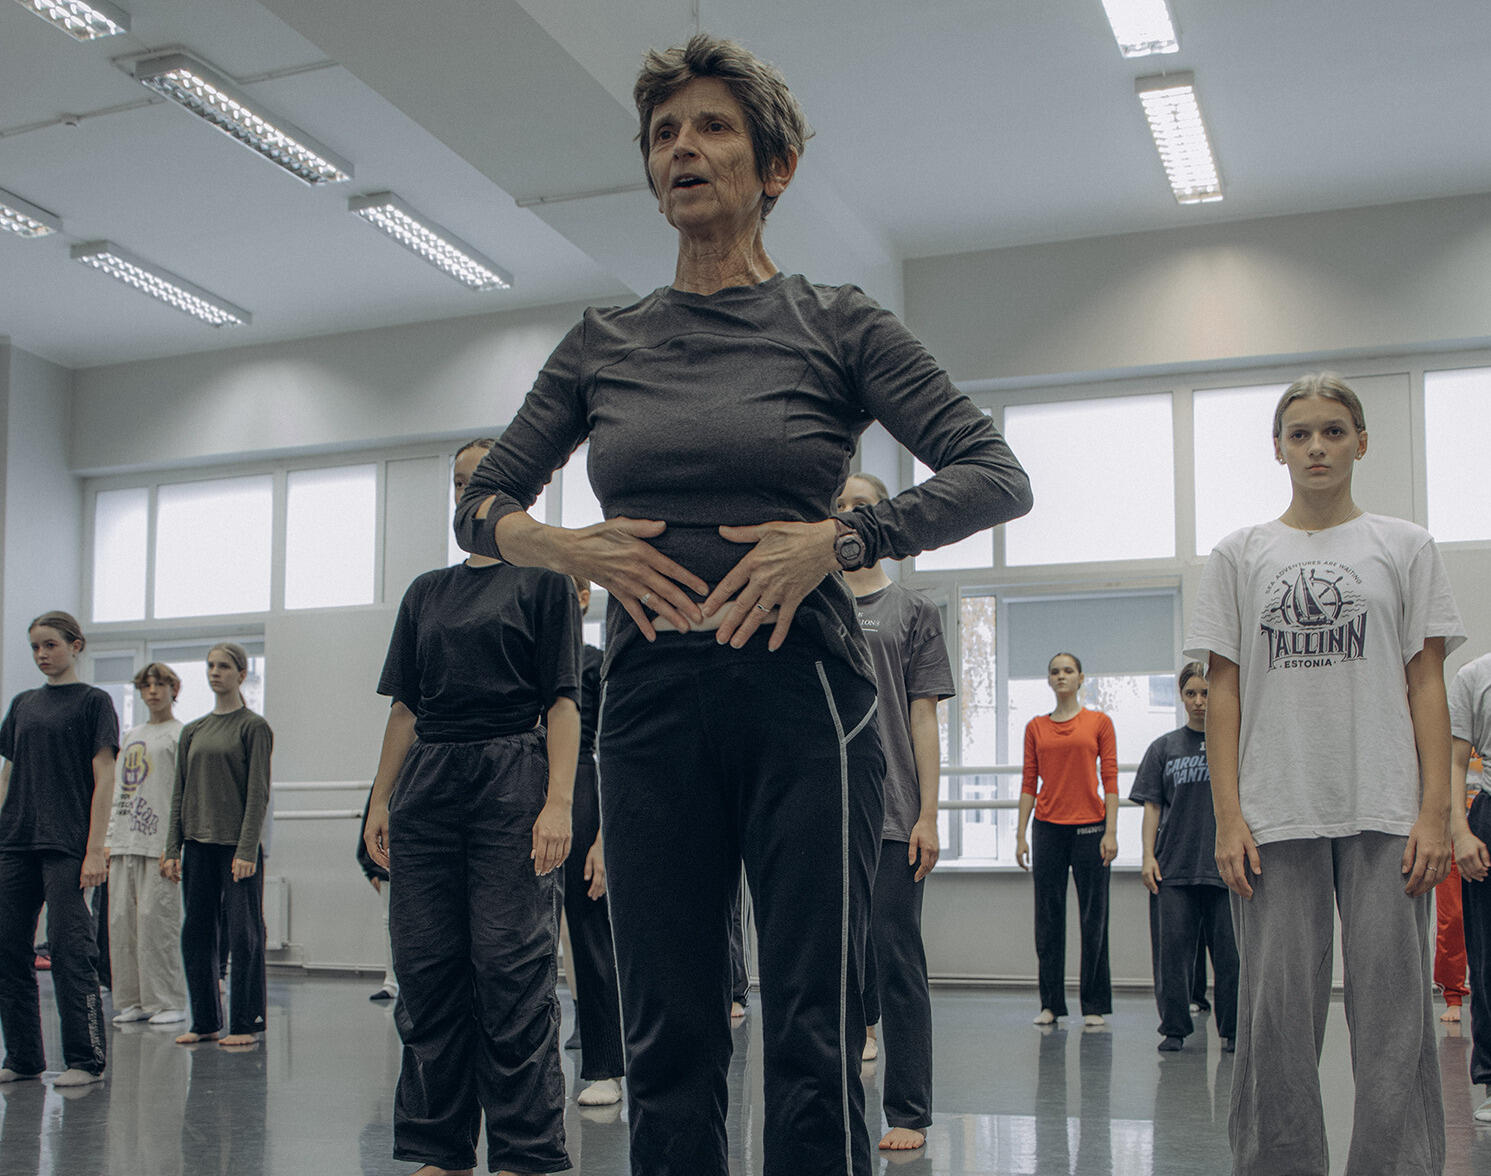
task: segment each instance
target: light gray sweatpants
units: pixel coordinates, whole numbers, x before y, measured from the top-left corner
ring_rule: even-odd
[[[1229,1124],[1234,1176],[1328,1176],[1329,1166],[1318,1069],[1331,993],[1334,906],[1341,916],[1345,997],[1355,1081],[1354,1121],[1345,1176],[1440,1176],[1445,1162],[1445,1133],[1432,1008],[1430,938],[1435,923],[1429,897],[1407,898],[1400,869],[1407,837],[1368,832],[1347,838],[1294,840],[1260,846],[1262,874],[1250,877],[1255,895],[1249,900],[1231,896],[1240,962],[1237,1047]]]
[[[136,1005],[151,1013],[188,1007],[180,943],[182,916],[181,886],[160,877],[158,859],[138,854],[122,854],[111,858],[109,870],[109,946],[113,1004],[117,1012]]]

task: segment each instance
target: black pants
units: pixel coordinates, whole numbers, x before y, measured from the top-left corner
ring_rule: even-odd
[[[732,1002],[739,1003],[743,1008],[748,1004],[749,988],[749,976],[745,955],[745,929],[743,916],[745,880],[743,874],[732,891],[728,915],[728,932],[730,963],[730,990]]]
[[[874,717],[874,685],[837,661],[819,662],[790,644],[771,654],[760,637],[742,651],[720,646],[706,633],[662,636],[656,644],[629,650],[608,676],[602,704],[599,753],[608,868],[628,1052],[632,1176],[726,1176],[726,1077],[731,1051],[727,914],[743,857],[751,888],[759,934],[764,1053],[764,1169],[766,1176],[868,1176],[871,1156],[859,1070],[865,1032],[862,970],[873,872],[881,827],[884,763]]]
[[[1160,1019],[1159,1034],[1187,1038],[1195,1029],[1189,1006],[1193,997],[1198,942],[1210,945],[1214,983],[1216,1029],[1220,1037],[1231,1038],[1236,1035],[1238,964],[1228,891],[1224,887],[1207,885],[1174,885],[1162,882],[1158,896],[1151,897],[1156,918],[1152,933],[1158,932],[1155,990]]]
[[[932,1072],[931,1003],[921,924],[924,883],[914,881],[916,867],[908,864],[909,842],[883,840],[876,874],[865,973],[866,1018],[869,1023],[881,1022],[880,1038],[885,1048],[883,1067],[883,1105],[888,1125],[924,1131],[931,1123]]]
[[[93,889],[91,909],[95,925],[95,940],[98,951],[98,963],[97,967],[99,983],[103,988],[112,988],[108,926],[109,920],[109,901],[108,884],[105,882]]]
[[[82,859],[68,854],[40,851],[0,851],[0,1027],[7,1047],[4,1066],[20,1074],[40,1074],[45,1067],[34,949],[39,912],[46,903],[54,990],[59,1014],[65,1066],[100,1075],[106,1064],[105,1028],[97,975],[97,946],[94,921],[79,885]]]
[[[233,969],[230,988],[228,1032],[233,1035],[261,1033],[266,1027],[266,933],[262,908],[264,870],[262,849],[257,852],[255,872],[251,877],[234,882],[231,869],[237,846],[202,843],[188,840],[182,846],[183,919],[181,945],[192,1016],[192,1033],[213,1034],[223,1029],[223,1012],[219,987],[220,961],[231,950]],[[220,943],[220,918],[226,910],[228,944]]]
[[[591,1080],[620,1077],[625,1073],[619,992],[607,897],[592,900],[587,894],[589,884],[584,877],[585,860],[601,826],[595,761],[582,759],[577,768],[572,815],[572,848],[564,867],[564,908],[568,923],[576,988],[585,997],[576,1008],[581,1038],[581,1078]]]
[[[486,1115],[489,1167],[533,1173],[568,1170],[563,1121],[565,1090],[560,1061],[556,953],[562,881],[557,871],[538,878],[531,858],[533,825],[545,802],[548,778],[544,734],[534,730],[479,743],[414,743],[401,773],[390,808],[390,934],[400,993],[395,1016],[404,1047],[394,1109],[394,1158],[452,1169],[473,1168],[481,1116]],[[582,991],[582,1008],[600,995]]]
[[[1491,877],[1478,883],[1462,878],[1462,906],[1469,975],[1472,1046],[1470,1065],[1471,1082],[1491,1087]],[[1491,795],[1484,791],[1473,801],[1469,815],[1470,827],[1476,836],[1491,847]]]
[[[1069,826],[1034,820],[1031,846],[1035,907],[1035,937],[1041,1006],[1057,1016],[1067,1016],[1065,981],[1067,878],[1069,869],[1077,889],[1081,950],[1079,996],[1083,1015],[1105,1015],[1111,1012],[1111,988],[1108,946],[1108,903],[1110,868],[1101,861],[1101,841],[1106,825]]]

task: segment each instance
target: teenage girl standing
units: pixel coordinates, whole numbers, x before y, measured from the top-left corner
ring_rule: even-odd
[[[1272,418],[1275,455],[1292,479],[1292,502],[1280,518],[1235,532],[1218,543],[1202,576],[1187,653],[1210,657],[1207,747],[1217,826],[1216,858],[1230,889],[1240,959],[1238,1031],[1229,1128],[1236,1176],[1329,1171],[1317,1064],[1330,1002],[1334,910],[1340,913],[1347,1019],[1353,1038],[1355,1113],[1347,1175],[1429,1176],[1443,1171],[1445,1139],[1430,976],[1431,891],[1450,863],[1451,747],[1442,661],[1465,637],[1433,537],[1411,522],[1363,513],[1351,496],[1353,468],[1368,452],[1364,413],[1356,394],[1333,374],[1312,374],[1285,391]]]
[[[1084,678],[1078,657],[1065,652],[1054,655],[1048,666],[1048,681],[1057,702],[1050,714],[1032,719],[1025,729],[1022,789],[1017,826],[1017,862],[1023,869],[1033,869],[1025,831],[1033,810],[1035,929],[1041,1009],[1034,1023],[1050,1024],[1067,1014],[1065,994],[1066,899],[1069,870],[1077,887],[1081,945],[1079,997],[1086,1025],[1100,1025],[1112,1008],[1108,945],[1108,906],[1110,866],[1117,854],[1117,756],[1115,731],[1107,715],[1082,707],[1078,699]]]
[[[102,1080],[106,1057],[95,926],[82,892],[108,880],[106,837],[118,743],[118,720],[108,694],[79,680],[75,665],[86,644],[79,624],[71,615],[58,611],[39,616],[28,629],[33,657],[47,684],[15,697],[0,730],[0,902],[0,1023],[6,1048],[0,1083],[39,1077],[45,1067],[33,946],[41,906],[48,906],[53,979],[67,1069],[54,1081],[57,1086],[82,1086]]]
[[[184,726],[179,744],[165,861],[168,876],[183,881],[184,919],[180,935],[192,1016],[192,1029],[175,1039],[182,1045],[220,1037],[223,1021],[219,982],[221,916],[226,912],[228,951],[232,964],[228,1033],[219,1043],[226,1047],[250,1045],[266,1023],[266,975],[261,834],[268,805],[273,734],[267,721],[247,707],[240,690],[249,669],[247,652],[233,642],[214,645],[207,657],[208,683],[215,697],[214,711]]]
[[[378,691],[393,698],[364,832],[369,854],[389,871],[392,884],[390,929],[400,990],[399,1027],[404,1051],[394,1110],[394,1157],[424,1164],[415,1176],[472,1172],[481,1117],[486,1115],[489,1167],[512,1176],[569,1169],[563,1124],[565,1093],[559,1054],[559,1005],[555,989],[560,875],[571,841],[571,809],[580,735],[580,607],[573,585],[566,576],[474,555],[463,563],[422,574],[410,585],[401,603]],[[457,452],[453,479],[457,498],[493,442],[479,439]],[[586,991],[582,1002],[597,1007],[599,994]]]

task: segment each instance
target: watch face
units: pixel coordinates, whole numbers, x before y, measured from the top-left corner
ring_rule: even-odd
[[[865,548],[863,542],[857,534],[845,534],[837,538],[835,542],[835,554],[843,570],[858,570],[862,565]]]

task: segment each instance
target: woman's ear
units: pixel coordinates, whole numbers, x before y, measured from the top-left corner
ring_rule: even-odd
[[[793,178],[798,161],[797,153],[789,151],[786,156],[773,161],[767,170],[767,175],[763,183],[763,190],[766,197],[774,199],[780,196],[786,189]]]

